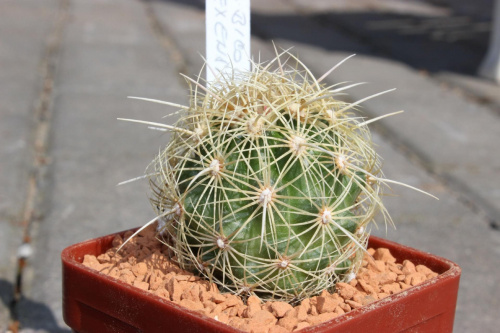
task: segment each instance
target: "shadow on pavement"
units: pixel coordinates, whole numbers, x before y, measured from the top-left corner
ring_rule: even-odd
[[[46,331],[52,333],[69,333],[71,330],[59,326],[55,317],[51,309],[45,304],[31,300],[22,296],[20,300],[14,306],[14,288],[12,283],[3,279],[0,279],[0,297],[6,308],[8,308],[12,319],[19,321],[19,326],[22,332],[24,330]]]
[[[311,45],[333,51],[340,51],[365,54],[380,57],[397,60],[417,69],[431,72],[448,71],[474,75],[486,52],[489,40],[490,22],[486,21],[480,22],[468,17],[423,17],[399,14],[374,12],[338,13],[337,12],[302,16],[252,14],[252,32],[265,39],[285,39]]]
[[[491,18],[475,18],[466,15],[454,16],[423,16],[375,11],[356,12],[319,12],[311,14],[272,14],[252,13],[251,22],[252,35],[267,40],[285,40],[310,45],[328,50],[368,55],[400,61],[416,69],[431,72],[449,71],[474,76],[487,50],[491,25]],[[174,3],[204,10],[204,2],[200,0],[152,0]]]

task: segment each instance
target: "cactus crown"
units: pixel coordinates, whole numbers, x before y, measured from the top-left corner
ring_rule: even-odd
[[[152,191],[150,199],[160,218],[159,232],[181,267],[204,275],[223,289],[244,295],[256,294],[263,298],[295,302],[333,288],[336,282],[344,281],[355,274],[368,240],[367,226],[379,210],[385,222],[390,221],[381,200],[381,186],[385,181],[380,169],[380,160],[374,149],[366,122],[353,111],[360,101],[346,104],[335,97],[348,87],[340,85],[325,86],[297,59],[285,52],[297,66],[292,67],[282,63],[283,53],[265,66],[254,64],[252,72],[222,77],[208,88],[191,79],[191,102],[189,107],[181,107],[181,116],[175,126],[162,125],[173,132],[170,143],[147,167]]]

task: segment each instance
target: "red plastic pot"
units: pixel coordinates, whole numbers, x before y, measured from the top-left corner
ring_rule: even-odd
[[[63,312],[66,323],[78,333],[135,332],[145,332],[149,333],[162,332],[195,332],[206,333],[210,332],[235,333],[240,331],[210,318],[181,307],[169,301],[86,267],[82,263],[84,255],[89,254],[97,256],[108,250],[115,235],[109,235],[73,245],[62,251],[63,277]],[[454,263],[448,260],[385,240],[375,237],[370,237],[369,246],[375,248],[384,247],[389,249],[398,262],[408,259],[417,265],[424,264],[440,275],[419,285],[365,306],[317,326],[305,328],[301,332],[319,332],[323,333],[346,332],[452,332],[461,269]]]

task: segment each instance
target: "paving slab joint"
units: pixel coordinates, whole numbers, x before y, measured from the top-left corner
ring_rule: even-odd
[[[21,297],[23,292],[23,272],[29,263],[27,259],[31,256],[32,229],[35,222],[40,221],[43,215],[43,202],[46,198],[42,199],[42,192],[46,184],[47,170],[50,164],[49,138],[51,129],[52,115],[51,101],[53,97],[54,77],[63,34],[69,12],[70,0],[59,0],[57,5],[55,22],[48,36],[44,53],[40,63],[42,86],[33,110],[33,116],[34,124],[32,130],[30,146],[32,153],[28,185],[23,206],[22,218],[23,234],[22,244],[18,250],[16,275],[13,298],[9,305],[10,318],[9,331],[15,333],[21,329],[18,315]]]
[[[500,231],[500,212],[483,200],[466,185],[455,177],[442,171],[436,169],[430,158],[421,150],[397,134],[389,127],[379,122],[372,123],[373,130],[384,138],[396,150],[402,153],[408,160],[417,165],[438,182],[448,189],[448,190],[456,199],[475,213],[488,224],[491,229],[496,231]],[[365,113],[370,114],[369,108],[365,108]]]
[[[183,54],[174,37],[168,30],[161,22],[156,14],[152,5],[149,0],[142,0],[148,20],[154,35],[156,36],[159,41],[161,45],[166,51],[169,57],[173,62],[178,73],[188,73],[187,69],[188,65]],[[185,84],[185,82],[181,75],[179,74],[178,79],[181,84]]]

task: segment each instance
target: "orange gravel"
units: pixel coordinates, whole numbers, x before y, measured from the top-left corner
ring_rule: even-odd
[[[263,302],[256,296],[250,296],[245,303],[240,297],[230,294],[221,294],[216,286],[191,273],[181,269],[168,258],[168,249],[155,238],[155,227],[151,226],[143,231],[124,246],[120,252],[116,254],[116,249],[123,243],[123,239],[117,235],[113,241],[113,248],[97,257],[90,255],[85,256],[82,264],[141,289],[149,291],[168,300],[244,331],[258,333],[272,333],[291,332],[326,321],[387,296],[397,293],[438,275],[425,266],[415,265],[406,259],[403,263],[396,263],[396,259],[391,255],[388,249],[369,249],[356,278],[348,283],[337,283],[336,292],[332,294],[325,290],[320,295],[303,300],[299,305],[292,307],[289,303],[272,301]],[[125,239],[131,236],[132,232],[124,234]]]

